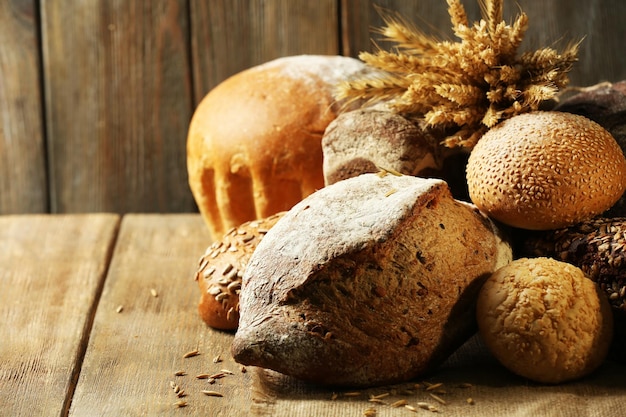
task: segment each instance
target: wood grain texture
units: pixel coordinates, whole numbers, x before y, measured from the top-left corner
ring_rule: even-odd
[[[46,161],[42,109],[42,99],[38,42],[38,22],[36,18],[37,2],[33,0],[9,0],[0,2],[0,71],[0,213],[41,213],[47,211]]]
[[[197,210],[187,183],[186,146],[187,127],[196,105],[214,86],[236,72],[282,56],[302,54],[341,54],[356,57],[360,51],[372,50],[373,29],[383,24],[374,5],[399,13],[428,33],[452,37],[445,0],[210,0],[97,0],[81,2],[18,0],[0,1],[0,121],[0,213],[81,212],[188,212]],[[619,0],[505,0],[505,18],[511,20],[522,8],[531,18],[523,51],[546,45],[563,46],[567,41],[583,39],[579,59],[571,73],[571,86],[586,86],[603,81],[626,80],[626,54],[622,53],[626,32],[626,2]],[[462,0],[472,21],[481,18],[478,0]]]
[[[120,217],[110,214],[68,216],[23,215],[0,217],[0,280],[2,287],[0,294],[0,391],[0,416],[63,416],[79,370],[97,301],[101,290]]]
[[[47,125],[48,129],[52,212],[107,211],[122,213],[132,211],[155,212],[192,211],[194,204],[186,183],[185,138],[192,105],[188,49],[188,17],[187,2],[183,0],[142,1],[138,0],[98,0],[85,2],[48,1],[42,3],[42,22]]]
[[[521,9],[528,15],[530,24],[520,52],[546,46],[552,46],[560,50],[570,41],[577,41],[584,38],[578,60],[571,73],[571,86],[587,86],[602,81],[617,81],[626,79],[626,55],[620,52],[626,36],[626,26],[621,22],[626,14],[626,3],[621,0],[547,0],[541,1],[529,0],[505,1],[504,19],[511,22]],[[359,52],[373,50],[372,40],[377,40],[379,36],[372,32],[372,28],[379,28],[383,23],[374,5],[398,13],[428,34],[453,39],[445,0],[383,0],[374,2],[369,0],[339,0],[341,4],[341,17],[343,24],[342,38],[344,54],[357,57]],[[462,0],[471,23],[481,18],[479,2],[474,0]],[[388,49],[391,45],[381,44],[382,49]]]
[[[372,407],[378,417],[388,417],[431,414],[418,408],[421,401],[436,407],[442,415],[471,417],[508,416],[626,416],[625,363],[607,362],[594,373],[578,381],[557,385],[534,384],[505,370],[488,351],[477,336],[471,339],[439,368],[425,378],[401,384],[364,389],[357,392],[309,385],[270,371],[250,367],[244,374],[228,353],[233,334],[208,329],[197,315],[198,289],[193,277],[201,254],[211,242],[199,214],[147,215],[125,215],[122,220],[115,214],[41,216],[37,215],[0,216],[0,280],[3,284],[0,299],[0,416],[249,416],[268,417],[321,416],[330,417],[361,416]],[[218,372],[224,368],[234,372],[212,384],[196,375]],[[221,392],[225,397],[210,397],[200,392],[205,389]],[[170,383],[184,389],[186,396],[178,399]],[[183,359],[184,353],[197,349],[201,355]],[[444,384],[435,390],[428,390],[425,382]],[[173,404],[180,399],[188,404],[182,409]],[[404,403],[418,410],[416,415],[405,408]],[[380,402],[369,401],[371,396],[380,396]],[[186,375],[176,376],[176,371],[185,371]],[[429,394],[445,400],[444,405]]]
[[[196,104],[214,87],[229,76],[248,68],[284,56],[304,54],[315,54],[334,55],[339,54],[338,10],[336,0],[273,0],[261,1],[239,0],[214,0],[209,2],[201,0],[190,0],[192,28],[191,37],[193,64],[195,100]]]
[[[210,330],[200,319],[197,309],[200,294],[194,278],[199,259],[211,241],[199,215],[127,215],[123,219],[117,244],[93,327],[93,331],[70,412],[72,416],[96,415],[101,416],[207,415],[246,416],[246,405],[251,404],[247,381],[250,374],[243,373],[230,357],[229,348],[233,334]],[[210,385],[206,379],[195,378],[202,373],[213,373],[226,368],[234,373]],[[171,380],[187,393],[185,397],[179,399],[170,385]],[[223,393],[223,398],[209,397],[200,392],[204,389]],[[183,359],[184,353],[198,349],[200,356]],[[180,399],[189,405],[180,410],[173,404]],[[173,375],[180,370],[187,372],[183,377]],[[213,361],[219,354],[223,361],[217,363]],[[119,305],[124,309],[117,313]]]

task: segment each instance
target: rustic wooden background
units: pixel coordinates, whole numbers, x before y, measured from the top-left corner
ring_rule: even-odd
[[[355,56],[361,51],[371,49],[372,28],[382,25],[374,5],[398,11],[429,33],[451,36],[446,0],[50,0],[0,0],[0,214],[19,213],[100,212],[188,212],[197,210],[187,184],[185,145],[188,123],[198,102],[216,83],[241,70],[281,56],[304,54],[337,54]],[[585,37],[579,62],[571,74],[572,84],[582,86],[626,79],[626,24],[626,0],[506,0],[505,16],[511,20],[520,8],[531,17],[524,49]],[[481,17],[477,0],[463,0],[472,21]]]

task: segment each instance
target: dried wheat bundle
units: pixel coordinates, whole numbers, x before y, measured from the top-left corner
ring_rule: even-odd
[[[528,17],[522,11],[510,25],[502,20],[504,0],[479,0],[483,19],[470,25],[465,9],[459,0],[447,0],[453,31],[459,42],[443,40],[427,35],[398,14],[380,10],[385,25],[376,31],[384,40],[396,43],[393,51],[386,51],[377,46],[375,53],[362,52],[358,58],[381,71],[377,77],[349,80],[339,84],[337,98],[348,101],[363,100],[369,104],[386,100],[397,113],[423,118],[429,125],[443,127],[452,132],[443,143],[449,147],[461,146],[471,148],[488,129],[502,120],[521,113],[537,110],[542,103],[554,97],[569,81],[567,74],[576,60],[580,42],[570,43],[562,53],[548,47],[518,55],[518,50],[528,27]]]

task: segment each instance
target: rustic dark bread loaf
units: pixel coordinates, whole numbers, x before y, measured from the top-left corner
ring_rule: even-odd
[[[428,127],[422,119],[413,119],[388,110],[383,104],[375,107],[344,112],[329,124],[322,139],[324,181],[327,185],[365,173],[375,173],[382,169],[413,176],[440,178],[447,182],[455,198],[470,200],[467,196],[465,176],[465,163],[468,155],[460,148],[452,149],[440,145],[446,135],[442,130]]]
[[[421,176],[425,172],[439,169],[441,164],[437,140],[417,123],[396,113],[391,111],[366,108],[343,113],[328,125],[322,139],[322,148],[324,156],[324,180],[327,185],[365,173],[377,173],[381,168],[393,170],[406,175]]]
[[[554,258],[578,266],[592,280],[597,283],[600,288],[607,296],[614,313],[614,339],[610,357],[626,363],[626,303],[626,218],[620,218],[598,218],[566,228],[543,232],[531,232],[521,235],[517,244],[519,254],[525,256],[542,256]]]
[[[453,199],[444,181],[388,174],[363,174],[323,188],[296,205],[273,227],[256,249],[244,274],[240,299],[240,324],[232,345],[232,355],[242,364],[268,368],[306,381],[337,386],[370,386],[405,381],[430,371],[442,362],[476,331],[475,301],[482,282],[497,268],[511,261],[511,247],[502,240],[495,226],[472,206]]]
[[[199,262],[198,270],[195,275],[201,294],[198,311],[204,322],[211,327],[226,330],[233,330],[237,328],[239,319],[239,294],[241,286],[241,279],[250,258],[256,247],[267,232],[285,212],[280,212],[276,214],[263,219],[251,221],[230,229],[221,240],[213,242],[206,250]]]

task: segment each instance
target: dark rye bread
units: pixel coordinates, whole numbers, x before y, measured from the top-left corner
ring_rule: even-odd
[[[232,345],[232,356],[241,364],[266,368],[310,382],[335,386],[371,386],[405,381],[433,370],[476,331],[475,300],[481,284],[493,271],[512,260],[511,248],[500,236],[494,225],[471,205],[454,200],[444,181],[407,176],[364,174],[323,188],[296,205],[279,220],[260,243],[250,260],[244,276],[240,296],[240,323]]]
[[[420,176],[440,169],[441,161],[440,150],[437,139],[430,134],[425,128],[417,123],[391,111],[371,109],[360,109],[343,113],[327,126],[322,140],[324,180],[327,185],[365,173],[375,173],[382,168],[408,175]]]

